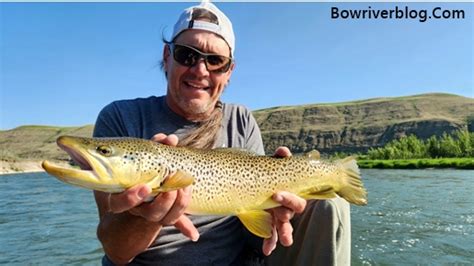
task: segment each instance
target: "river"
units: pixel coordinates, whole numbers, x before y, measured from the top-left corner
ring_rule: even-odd
[[[362,173],[365,184],[369,192],[369,205],[362,207],[352,206],[352,265],[435,264],[471,264],[474,260],[474,237],[474,170],[387,170],[363,169]],[[102,250],[95,234],[97,215],[91,191],[65,185],[44,173],[0,175],[0,264],[15,265],[35,264],[46,265],[62,265],[66,264],[87,265],[99,265],[102,254]]]

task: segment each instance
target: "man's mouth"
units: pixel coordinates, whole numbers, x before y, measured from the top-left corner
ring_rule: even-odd
[[[210,86],[208,86],[205,84],[200,83],[191,81],[184,81],[184,84],[188,87],[192,89],[199,90],[206,90],[210,89]]]

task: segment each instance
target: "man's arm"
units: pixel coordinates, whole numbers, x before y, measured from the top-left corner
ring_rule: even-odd
[[[139,185],[121,193],[113,194],[95,191],[94,193],[99,213],[100,220],[97,231],[98,238],[101,243],[108,258],[117,264],[125,264],[129,262],[136,256],[147,249],[153,242],[158,235],[163,225],[173,225],[177,228],[185,235],[196,242],[199,237],[199,233],[187,216],[183,215],[184,211],[191,199],[191,187],[160,194],[152,201],[148,203],[143,203],[143,200],[150,194],[151,189],[145,185]],[[176,136],[167,136],[163,134],[159,134],[152,139],[170,145],[174,145],[178,142]]]
[[[136,216],[127,211],[120,213],[114,213],[108,210],[109,200],[110,194],[96,191],[94,193],[99,212],[100,220],[97,230],[97,236],[103,247],[106,254],[110,260],[117,264],[125,264],[131,261],[137,255],[148,247],[157,236],[162,226],[159,222],[151,222],[141,217]],[[141,187],[137,187],[129,190],[121,194],[121,196],[127,197],[132,201],[136,201],[140,197],[132,195],[137,191],[145,190]]]

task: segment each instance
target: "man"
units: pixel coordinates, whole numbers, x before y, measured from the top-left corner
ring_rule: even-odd
[[[94,133],[94,137],[123,137],[128,136],[150,139],[170,145],[179,145],[203,148],[222,147],[237,147],[263,154],[263,146],[259,129],[251,113],[243,106],[220,103],[220,97],[230,78],[235,65],[233,59],[235,40],[230,20],[213,4],[204,3],[200,5],[186,9],[175,24],[171,42],[165,42],[162,66],[168,81],[166,96],[113,102],[102,110],[98,117]],[[243,264],[252,252],[270,255],[279,243],[286,247],[293,245],[293,228],[290,222],[294,215],[305,211],[306,201],[298,196],[285,192],[278,192],[272,198],[283,206],[269,210],[274,218],[274,226],[272,238],[262,240],[250,234],[235,217],[187,216],[184,212],[191,199],[192,187],[159,194],[152,202],[142,202],[152,190],[144,184],[118,194],[94,192],[100,218],[97,233],[106,255],[103,260],[104,265],[133,263],[139,264],[208,265]],[[285,261],[306,264],[316,262],[315,255],[323,262],[335,263],[338,256],[345,253],[343,263],[348,261],[347,250],[348,236],[348,204],[340,198],[331,203],[325,200],[311,206],[311,212],[295,219],[304,223],[310,222],[319,227],[310,231],[314,236],[304,241],[306,230],[313,225],[298,226],[295,236],[297,241],[293,250],[280,247],[266,262],[273,264]],[[291,156],[289,149],[281,148],[275,153],[279,156]],[[328,209],[325,213],[317,212],[317,208]],[[341,254],[339,242],[345,243]],[[318,233],[319,228],[326,231]]]

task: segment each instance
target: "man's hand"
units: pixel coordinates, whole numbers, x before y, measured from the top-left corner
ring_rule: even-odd
[[[293,234],[293,228],[290,221],[296,213],[300,213],[303,212],[306,206],[306,200],[291,193],[282,191],[283,192],[278,192],[273,195],[273,200],[281,204],[282,206],[267,210],[273,215],[273,230],[272,237],[264,240],[262,250],[264,254],[268,256],[276,247],[278,239],[283,246],[291,246],[293,242],[292,232]],[[291,156],[291,153],[287,147],[279,147],[276,151],[274,157],[287,157]]]
[[[174,191],[161,193],[154,199],[150,202],[143,202],[151,194],[151,188],[146,185],[137,185],[121,193],[110,194],[108,199],[109,211],[115,213],[119,213],[127,211],[135,216],[139,216],[151,222],[156,222],[162,225],[173,225],[185,235],[193,241],[197,241],[199,237],[199,233],[188,217],[183,213],[191,200],[192,188],[188,187]],[[152,140],[168,145],[177,146],[178,140],[177,135],[167,135],[159,133],[153,136]]]

